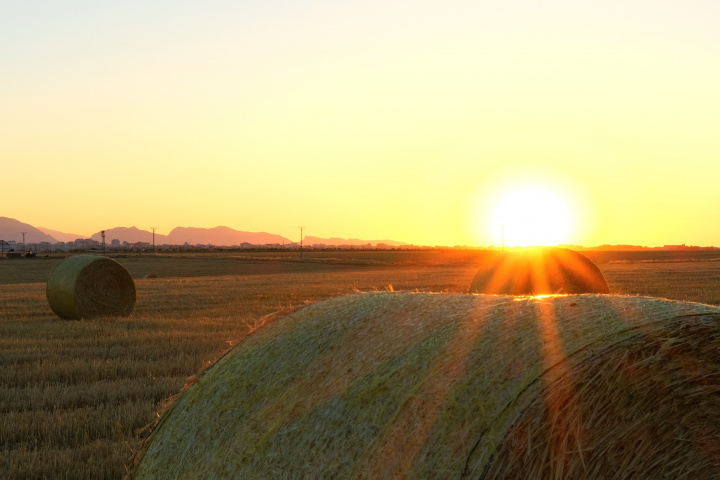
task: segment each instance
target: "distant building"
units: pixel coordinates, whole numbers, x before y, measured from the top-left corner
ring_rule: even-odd
[[[665,245],[661,248],[668,250],[678,250],[685,249],[687,248],[685,244],[682,244],[678,245]]]

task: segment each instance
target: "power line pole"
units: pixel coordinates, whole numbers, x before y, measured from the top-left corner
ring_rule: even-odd
[[[102,253],[104,256],[105,252],[105,236],[106,238],[105,230],[103,230],[99,233],[101,233],[102,241]]]
[[[27,232],[21,232],[21,233],[23,237],[23,254],[26,250],[25,249],[25,236]]]
[[[300,226],[298,227],[300,230],[300,257],[302,260],[303,246],[303,232],[306,227],[304,226]]]
[[[152,241],[153,247],[153,253],[155,253],[155,232],[157,228],[158,227],[151,227],[153,236],[153,243]]]

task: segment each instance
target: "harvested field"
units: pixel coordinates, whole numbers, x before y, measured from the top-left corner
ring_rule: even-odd
[[[347,269],[351,268],[362,269],[372,268],[372,264],[359,263],[339,266],[330,261],[315,262],[311,261],[301,262],[284,259],[222,256],[217,257],[198,256],[176,256],[168,257],[156,256],[113,256],[112,258],[124,266],[135,279],[143,279],[149,270],[158,276],[166,278],[229,275],[257,275],[331,272],[340,268]],[[0,261],[0,283],[22,283],[45,282],[51,270],[60,262],[61,258],[55,257]]]
[[[391,284],[403,289],[446,290],[458,281],[464,289],[471,279],[471,273],[458,280],[458,269],[436,269],[431,272],[419,267],[396,272],[372,270],[324,273],[166,278],[136,280],[137,302],[131,318],[111,317],[91,321],[61,321],[51,312],[45,297],[45,284],[0,285],[0,351],[0,468],[14,479],[116,479],[125,474],[125,466],[147,432],[140,431],[154,420],[162,402],[177,394],[187,380],[260,325],[263,316],[281,309],[359,290],[385,290]]]
[[[137,303],[130,318],[109,317],[91,322],[57,320],[46,302],[44,281],[58,258],[0,259],[0,432],[0,468],[9,479],[120,478],[133,450],[137,450],[146,431],[139,431],[154,420],[162,402],[178,393],[187,380],[258,326],[262,316],[281,309],[358,291],[398,291],[467,292],[483,251],[353,252],[306,252],[302,263],[282,252],[260,252],[161,256],[143,255],[115,257],[136,279]],[[585,253],[600,266],[612,293],[639,294],[720,305],[720,263],[703,253],[691,258],[641,255],[636,252],[612,252],[596,257],[592,251]],[[157,274],[159,279],[141,279],[148,271]]]
[[[677,262],[643,262],[607,263],[598,265],[605,277],[612,293],[632,295],[636,294],[720,305],[720,261],[709,261],[703,262],[693,261]]]

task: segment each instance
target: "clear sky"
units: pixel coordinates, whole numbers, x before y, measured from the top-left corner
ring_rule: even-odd
[[[514,190],[516,207],[536,219],[559,201],[571,226],[558,242],[591,245],[606,243],[720,245],[720,3],[714,0],[490,1],[118,1],[0,2],[0,214],[37,226],[87,235],[105,228],[134,226],[166,233],[175,226],[228,227],[298,237],[297,225],[307,225],[306,235],[398,240],[427,245],[499,245],[505,224],[508,243],[512,243],[512,220],[498,217],[498,208]],[[556,201],[543,204],[531,194],[542,189]]]

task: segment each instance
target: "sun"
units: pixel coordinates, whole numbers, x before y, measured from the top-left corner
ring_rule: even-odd
[[[567,243],[571,230],[572,224],[571,211],[566,201],[557,193],[545,187],[539,186],[524,186],[510,189],[501,194],[492,211],[492,228],[495,232],[493,236],[504,236],[504,245],[509,247],[520,246],[546,246]]]

